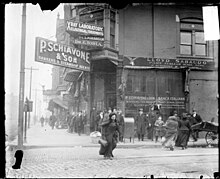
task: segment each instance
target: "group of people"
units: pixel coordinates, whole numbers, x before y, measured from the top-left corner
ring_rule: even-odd
[[[84,133],[85,133],[84,128],[84,127],[87,123],[87,117],[85,111],[82,111],[78,112],[73,112],[72,115],[69,113],[68,113],[66,118],[68,126],[68,132],[70,133],[74,133],[72,132],[78,133],[79,136]]]
[[[165,139],[162,144],[165,148],[169,148],[170,150],[174,150],[174,146],[179,147],[181,147],[183,150],[187,148],[187,146],[188,142],[191,134],[195,142],[196,141],[197,141],[198,136],[198,132],[193,132],[193,130],[191,128],[192,125],[202,122],[201,116],[197,114],[195,108],[192,115],[188,113],[183,113],[181,117],[178,117],[177,112],[178,111],[174,111],[172,115],[170,115],[164,125],[166,129]]]
[[[145,135],[146,135],[148,139],[149,139],[156,142],[158,142],[159,137],[162,141],[162,137],[166,136],[167,131],[166,126],[169,121],[170,118],[166,121],[162,119],[162,115],[160,113],[158,109],[155,110],[153,107],[150,112],[146,114],[143,113],[143,108],[139,109],[138,113],[135,118],[135,128],[137,136],[139,141],[142,140],[143,142]],[[170,116],[175,116],[178,122],[178,127],[179,131],[184,129],[185,131],[186,127],[181,127],[183,126],[182,121],[186,119],[189,121],[189,125],[187,123],[187,127],[189,127],[189,129],[194,140],[195,141],[197,140],[198,136],[198,132],[193,132],[189,126],[191,126],[198,123],[202,122],[201,116],[197,114],[195,109],[193,109],[193,114],[185,113],[180,117],[178,117],[177,112],[175,109]],[[184,125],[186,125],[185,122]]]
[[[92,132],[97,131],[102,132],[102,125],[103,121],[106,121],[109,117],[109,115],[113,113],[116,114],[116,118],[118,123],[120,132],[119,131],[118,141],[123,142],[124,130],[124,116],[122,114],[122,110],[120,109],[113,109],[109,108],[108,110],[100,111],[96,112],[95,107],[94,107],[91,113],[90,118],[90,132]]]

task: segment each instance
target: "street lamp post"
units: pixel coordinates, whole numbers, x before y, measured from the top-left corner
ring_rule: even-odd
[[[19,110],[18,127],[18,148],[22,148],[23,146],[23,123],[24,105],[24,95],[25,77],[25,70],[24,72],[25,64],[25,49],[26,25],[26,5],[24,2],[22,10],[22,21],[21,38],[21,52],[20,69],[20,77],[19,94]]]

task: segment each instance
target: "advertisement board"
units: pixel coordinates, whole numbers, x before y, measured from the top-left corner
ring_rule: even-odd
[[[180,58],[174,59],[160,58],[156,58],[134,57],[124,57],[124,62],[123,62],[125,66],[142,66],[146,67],[163,68],[177,69],[186,68],[202,70],[213,70],[214,68],[214,60],[205,58],[204,59],[198,58],[200,59],[190,58]]]
[[[105,27],[101,26],[90,24],[74,21],[71,21],[67,20],[66,25],[66,31],[71,34],[75,36],[77,32],[77,34],[82,34],[95,36],[99,36],[104,37],[104,28]]]
[[[80,38],[71,38],[71,42],[74,44],[82,45],[91,46],[99,48],[102,48],[104,45],[104,41],[100,41],[88,39],[84,39],[79,37]]]
[[[90,64],[89,60],[90,56],[90,53],[84,50],[79,49],[63,44],[59,43],[49,40],[39,37],[36,37],[35,52],[35,61],[39,62],[44,63],[71,68],[84,71],[90,71]]]

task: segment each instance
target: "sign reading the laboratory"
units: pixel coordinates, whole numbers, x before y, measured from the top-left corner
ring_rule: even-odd
[[[80,22],[72,21],[67,21],[66,24],[66,31],[71,34],[75,35],[75,33],[83,34],[87,35],[100,36],[104,37],[104,28],[105,27],[101,26],[90,24]]]
[[[35,53],[35,61],[36,61],[49,64],[71,68],[84,71],[90,71],[90,63],[89,61],[90,53],[83,50],[52,41],[42,38],[38,37],[36,38]]]

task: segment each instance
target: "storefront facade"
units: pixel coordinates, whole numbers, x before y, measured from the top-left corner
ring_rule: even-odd
[[[114,10],[108,5],[84,5],[65,5],[65,21],[70,19],[91,24],[96,24],[104,27],[104,45],[100,48],[94,48],[83,45],[76,45],[91,52],[90,59],[90,72],[86,75],[87,95],[87,101],[84,101],[84,106],[80,104],[79,110],[85,110],[85,104],[89,115],[90,108],[94,107],[98,110],[103,110],[109,107],[114,108],[121,108],[126,117],[135,116],[139,108],[143,108],[145,113],[149,112],[149,108],[153,105],[157,105],[160,109],[162,115],[165,121],[172,110],[176,109],[180,115],[184,111],[191,112],[195,107],[204,120],[209,120],[213,117],[217,118],[216,114],[218,107],[217,97],[218,91],[217,85],[218,81],[218,41],[204,41],[204,35],[202,13],[202,6],[195,6],[165,5],[150,4],[133,6],[129,5],[125,8],[120,10]],[[69,35],[69,45],[75,45],[71,42],[75,39]]]
[[[214,117],[217,120],[218,99],[216,97],[218,93],[217,83],[218,79],[218,41],[204,41],[204,35],[202,13],[202,6],[164,5],[151,5],[133,6],[129,6],[119,11],[119,57],[124,60],[121,69],[121,84],[125,84],[123,91],[124,98],[118,98],[118,103],[124,110],[125,116],[134,116],[137,112],[138,108],[143,108],[146,113],[148,112],[150,107],[154,104],[158,105],[165,121],[173,109],[177,110],[180,116],[183,111],[191,112],[194,107],[206,122]]]

